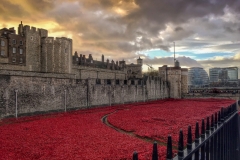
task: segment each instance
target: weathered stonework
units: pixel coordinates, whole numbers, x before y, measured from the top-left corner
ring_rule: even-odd
[[[81,79],[93,78],[98,79],[119,79],[123,80],[127,79],[126,76],[127,76],[125,71],[117,70],[110,70],[106,69],[96,68],[81,66],[73,65],[72,72],[73,73],[76,75],[76,78]]]
[[[41,39],[42,49],[41,60],[42,58],[41,65],[41,70],[42,72],[61,73],[71,73],[72,65],[72,59],[71,55],[72,51],[72,40],[67,38],[58,38],[54,39],[53,37],[45,37]]]
[[[18,34],[16,34],[14,28],[8,29],[4,28],[0,30],[1,37],[1,43],[5,43],[6,45],[1,47],[1,53],[3,50],[6,55],[0,56],[0,69],[15,70],[27,71],[38,72],[64,73],[71,73],[72,65],[72,40],[64,37],[54,39],[53,37],[48,37],[48,31],[44,29],[36,29],[35,27],[31,27],[27,25],[23,26],[22,22],[18,28]]]
[[[187,84],[188,80],[188,70],[186,69],[182,69],[181,72],[181,90],[182,94],[184,94],[188,93],[188,82]]]
[[[25,59],[22,64],[11,64],[9,61],[13,59],[9,54],[5,56],[0,56],[0,118],[15,115],[17,110],[17,114],[25,114],[29,113],[54,111],[58,110],[62,111],[66,109],[77,109],[96,106],[105,105],[121,104],[133,102],[142,102],[150,100],[169,98],[181,98],[183,93],[187,93],[187,70],[179,68],[170,68],[166,66],[159,68],[160,77],[142,77],[142,66],[143,62],[141,58],[137,59],[137,64],[131,64],[127,65],[124,60],[115,63],[113,60],[104,62],[104,57],[102,54],[102,61],[94,61],[91,54],[88,59],[83,55],[78,56],[76,52],[72,57],[72,40],[64,37],[58,38],[48,37],[48,31],[43,29],[37,29],[20,23],[18,30],[18,35],[14,35],[12,38],[20,37],[21,40],[25,40],[22,46],[25,51],[22,55],[17,55],[16,58],[24,57]],[[3,29],[9,32],[15,32],[15,29]],[[1,50],[10,50],[2,45]],[[5,41],[4,37],[0,39]]]
[[[119,84],[115,84],[115,80],[111,80],[111,84],[101,83],[103,84],[96,84],[96,79],[75,79],[75,75],[71,74],[38,73],[25,71],[20,72],[16,71],[0,70],[0,117],[13,116],[15,115],[16,107],[16,94],[17,96],[17,113],[22,114],[38,112],[42,111],[46,112],[48,111],[59,110],[63,111],[65,108],[65,103],[67,109],[77,109],[89,107],[105,105],[122,104],[126,103],[160,99],[168,97],[168,91],[164,88],[163,83],[160,78],[154,78],[150,77],[144,81],[134,80],[127,80],[127,84],[124,84],[124,80],[120,80]]]
[[[170,89],[170,93],[169,97],[172,98],[182,98],[183,94],[186,94],[188,91],[187,81],[188,71],[186,68],[176,67],[167,67],[167,65],[163,65],[165,66],[159,67],[159,74],[162,79],[168,84]]]

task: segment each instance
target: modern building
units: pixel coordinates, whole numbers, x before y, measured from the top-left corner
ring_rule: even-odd
[[[188,73],[188,86],[193,87],[198,87],[205,86],[209,84],[209,78],[207,73],[203,68],[199,67],[191,67],[193,68],[189,68]]]
[[[226,68],[211,68],[209,69],[209,73],[210,83],[219,82],[237,82],[238,80],[238,67],[228,67]]]

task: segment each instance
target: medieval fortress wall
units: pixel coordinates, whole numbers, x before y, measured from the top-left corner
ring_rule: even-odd
[[[18,28],[18,35],[13,28],[8,29],[4,28],[0,30],[1,47],[0,64],[0,118],[8,116],[14,116],[16,113],[21,114],[26,114],[38,112],[58,111],[63,111],[66,109],[74,109],[87,108],[96,106],[107,105],[121,104],[168,98],[181,98],[181,94],[188,91],[184,89],[187,84],[186,71],[180,69],[178,72],[167,72],[166,77],[160,75],[156,77],[147,76],[145,77],[142,76],[142,59],[137,59],[137,64],[125,64],[125,60],[113,62],[115,61],[104,60],[104,55],[102,55],[102,61],[94,61],[91,54],[88,58],[83,55],[78,55],[75,51],[75,55],[72,55],[72,40],[64,37],[58,38],[48,37],[48,31],[44,29],[37,29],[21,23]],[[159,73],[162,73],[159,68]]]
[[[1,39],[6,38],[8,42],[4,46],[12,45],[12,43],[15,43],[15,53],[13,53],[12,48],[9,49],[5,56],[1,55],[0,58],[0,62],[5,60],[5,63],[0,63],[0,69],[25,71],[56,73],[71,73],[72,55],[71,57],[72,51],[72,40],[64,37],[58,38],[48,37],[48,31],[44,29],[38,29],[34,27],[31,27],[27,25],[20,24],[18,28],[18,34],[15,34],[14,28],[10,29],[4,28],[0,30],[0,35]],[[20,62],[17,57],[21,54],[18,49],[20,46],[24,46],[22,51],[27,54],[23,58],[23,62]],[[24,39],[24,41],[20,43],[19,39]],[[15,37],[11,38],[12,35],[15,35]],[[14,57],[15,61],[12,60]]]
[[[111,84],[107,84],[103,79],[100,84],[96,84],[96,79],[91,78],[87,79],[76,79],[74,74],[67,75],[65,74],[41,73],[35,73],[35,72],[0,70],[0,117],[13,116],[16,114],[16,106],[18,114],[24,114],[37,112],[56,111],[65,111],[63,110],[86,108],[97,106],[106,105],[122,104],[134,102],[142,102],[150,100],[163,99],[168,97],[168,90],[160,79],[148,79],[146,82],[137,80],[127,80],[126,84],[124,80],[120,80],[118,85],[114,80],[111,80]]]

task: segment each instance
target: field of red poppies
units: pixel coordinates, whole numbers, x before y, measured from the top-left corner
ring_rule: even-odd
[[[174,100],[170,99],[144,103],[139,103],[128,105],[123,105],[82,110],[65,113],[60,113],[28,117],[23,117],[16,119],[6,119],[0,120],[0,159],[6,160],[25,159],[79,159],[83,160],[116,159],[131,159],[133,151],[138,151],[140,159],[144,160],[151,159],[152,144],[148,142],[115,130],[102,123],[102,117],[109,114],[108,121],[113,125],[127,131],[133,131],[135,134],[166,142],[167,135],[172,134],[174,141],[177,141],[179,129],[183,128],[185,133],[186,128],[188,124],[194,125],[196,121],[199,121],[217,111],[224,106],[228,106],[236,101],[230,100],[209,99],[207,100],[202,99],[186,100]],[[166,147],[158,145],[159,159],[165,159],[166,151]]]
[[[120,128],[126,131],[130,131],[142,137],[148,137],[162,142],[167,144],[167,139],[168,135],[171,135],[173,140],[173,145],[177,146],[178,140],[179,130],[183,129],[184,136],[187,137],[187,131],[188,125],[191,125],[193,132],[195,129],[195,125],[197,120],[201,126],[201,120],[204,119],[206,123],[206,118],[210,116],[221,109],[221,107],[226,107],[236,101],[230,100],[208,99],[193,99],[191,100],[174,100],[160,101],[148,105],[136,106],[132,106],[131,108],[124,110],[120,110],[113,114],[108,117],[109,123],[118,128]],[[185,138],[185,144],[187,139]]]

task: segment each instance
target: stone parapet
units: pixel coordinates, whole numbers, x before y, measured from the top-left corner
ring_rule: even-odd
[[[0,70],[0,75],[6,75],[15,76],[30,77],[34,77],[49,78],[55,78],[70,79],[75,79],[75,74],[69,74],[53,73],[45,73],[37,72],[23,71],[5,70]]]

